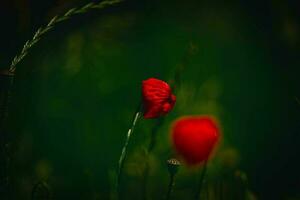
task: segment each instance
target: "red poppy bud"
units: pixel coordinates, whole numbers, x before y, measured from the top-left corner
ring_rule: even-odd
[[[212,151],[220,135],[218,127],[213,119],[209,117],[197,116],[188,116],[190,117],[179,118],[173,125],[172,132],[172,136],[173,144],[177,152],[184,160],[187,164],[191,165],[195,165],[199,164],[207,159]]]
[[[175,95],[172,94],[170,86],[165,82],[161,80],[153,78],[150,78],[142,82],[142,93],[144,109],[144,118],[155,118],[166,114],[171,111],[174,106],[176,99]]]

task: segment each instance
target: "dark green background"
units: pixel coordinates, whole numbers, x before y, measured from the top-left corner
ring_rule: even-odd
[[[17,199],[28,199],[33,184],[41,178],[47,178],[56,199],[107,199],[111,194],[113,175],[131,118],[139,102],[141,81],[150,77],[156,77],[167,81],[171,79],[175,68],[181,64],[186,67],[181,74],[182,85],[177,92],[177,104],[159,131],[159,140],[151,159],[150,195],[155,199],[161,198],[166,189],[168,174],[164,162],[173,154],[168,137],[171,122],[179,116],[194,114],[211,114],[217,117],[222,127],[223,139],[215,158],[211,163],[209,177],[215,177],[223,170],[218,160],[222,160],[222,152],[232,152],[238,161],[235,167],[247,172],[249,180],[249,189],[260,199],[299,199],[300,182],[299,169],[299,152],[300,104],[299,77],[300,67],[299,46],[300,41],[299,6],[295,1],[230,1],[223,3],[216,1],[126,1],[112,8],[92,12],[83,16],[78,16],[58,26],[41,40],[18,66],[8,125],[10,133],[14,139],[15,151],[13,165],[14,181]],[[1,33],[0,68],[8,67],[13,57],[39,26],[46,24],[53,15],[60,14],[74,6],[83,5],[89,1],[53,0],[42,1],[32,0],[1,1],[0,11]],[[141,120],[134,134],[130,146],[123,192],[129,198],[138,198],[140,194],[141,170],[144,166],[143,151],[148,142],[151,128],[156,120]],[[178,199],[188,198],[195,183],[188,169],[184,168],[179,176],[177,194]]]

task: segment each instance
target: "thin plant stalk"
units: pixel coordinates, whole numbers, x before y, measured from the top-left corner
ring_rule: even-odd
[[[149,155],[153,150],[155,147],[156,143],[157,133],[159,129],[165,121],[165,117],[160,117],[157,121],[153,128],[151,132],[150,142],[146,153],[146,164],[145,169],[143,175],[143,184],[142,189],[143,199],[146,200],[147,198],[147,185],[149,173],[149,167],[150,169],[149,162]],[[173,75],[170,81],[172,89],[174,93],[180,88],[182,76],[181,75],[184,70],[189,63],[189,58],[197,53],[195,44],[191,42],[186,52],[185,52],[181,62],[175,68],[174,74]]]
[[[119,159],[118,166],[117,177],[116,188],[117,194],[118,192],[118,198],[120,195],[120,184],[123,171],[124,165],[125,160],[127,156],[127,150],[128,146],[132,133],[133,133],[138,120],[139,120],[142,114],[142,103],[140,103],[136,111],[132,120],[131,126],[128,131],[127,133],[125,142],[123,146],[121,154]]]
[[[145,168],[143,174],[143,181],[142,190],[143,198],[144,200],[147,199],[147,186],[149,174],[150,167],[149,158],[150,153],[151,153],[156,145],[157,133],[159,129],[162,125],[164,121],[165,118],[163,117],[159,117],[161,118],[157,119],[156,123],[153,127],[151,131],[150,142],[148,147],[146,151],[146,163]]]
[[[122,2],[122,0],[106,0],[96,3],[97,2],[92,2],[78,8],[74,8],[70,9],[62,15],[53,17],[48,24],[39,28],[31,39],[25,42],[21,51],[12,59],[10,66],[6,69],[4,74],[0,70],[0,79],[1,84],[0,91],[0,130],[1,132],[0,155],[4,154],[5,162],[1,164],[0,168],[3,169],[0,176],[0,186],[1,190],[0,198],[7,194],[6,193],[10,193],[8,188],[9,186],[9,182],[10,178],[7,177],[7,172],[9,169],[8,162],[9,164],[9,157],[7,148],[10,142],[9,140],[3,138],[4,133],[2,133],[3,125],[6,118],[11,90],[14,80],[14,76],[17,64],[20,63],[29,52],[32,47],[48,32],[56,27],[56,25],[73,17],[82,14],[86,13],[91,10],[100,9]],[[9,89],[1,88],[5,86],[2,82],[3,76],[4,78],[9,77]],[[4,189],[5,194],[1,192]]]
[[[11,63],[10,68],[9,66],[9,71],[13,73],[16,69],[16,65],[27,55],[29,51],[45,34],[51,30],[56,27],[56,25],[73,17],[82,14],[86,13],[91,10],[97,9],[101,9],[111,5],[113,5],[117,3],[122,2],[122,0],[104,0],[104,1],[96,3],[97,2],[92,2],[78,8],[74,8],[70,9],[62,15],[57,15],[50,20],[48,24],[44,26],[39,28],[35,33],[32,39],[28,40],[24,45],[20,53],[15,56]]]
[[[161,118],[157,119],[156,123],[152,129],[151,134],[150,142],[147,150],[147,153],[151,153],[156,145],[157,139],[156,141],[157,137],[157,133],[159,129],[162,125],[163,124],[165,119],[164,117],[159,117]]]
[[[166,199],[166,200],[170,200],[171,194],[173,189],[175,177],[175,174],[170,174],[170,178],[167,192]]]
[[[181,165],[179,161],[177,159],[173,158],[172,158],[168,160],[167,161],[167,165],[169,173],[169,178],[170,176],[169,182],[166,198],[166,200],[169,200],[171,196],[172,191],[174,186],[175,181],[175,177],[178,171],[180,165]]]
[[[195,196],[195,200],[199,200],[199,196],[200,197],[203,184],[205,175],[207,170],[207,161],[209,160],[205,160],[203,168],[200,174],[200,177],[198,183],[197,190]]]

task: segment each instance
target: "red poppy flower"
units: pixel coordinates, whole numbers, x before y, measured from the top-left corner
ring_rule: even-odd
[[[219,137],[219,129],[216,123],[213,119],[209,117],[197,116],[190,116],[188,117],[180,118],[173,124],[172,135],[173,144],[178,154],[184,159],[186,163],[190,165],[194,165],[199,164],[204,161],[208,158]]]
[[[161,80],[153,78],[150,78],[142,82],[142,91],[144,110],[144,118],[155,118],[166,114],[171,111],[174,106],[176,99],[175,95],[172,94],[170,86],[165,82]]]

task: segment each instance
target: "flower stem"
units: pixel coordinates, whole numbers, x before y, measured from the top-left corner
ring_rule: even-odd
[[[147,198],[147,187],[149,172],[150,168],[149,163],[149,155],[153,150],[156,144],[156,141],[157,133],[159,129],[163,123],[165,118],[163,117],[159,117],[161,118],[157,119],[156,123],[152,129],[151,132],[150,142],[146,152],[146,165],[143,174],[143,182],[142,189],[143,199],[146,200]]]
[[[10,72],[14,72],[16,68],[16,66],[28,53],[32,46],[33,46],[40,40],[43,35],[54,28],[59,23],[63,21],[65,21],[77,15],[86,13],[91,10],[96,9],[101,9],[114,4],[121,2],[123,0],[106,0],[97,3],[93,2],[89,3],[83,6],[78,8],[74,8],[70,9],[62,15],[53,17],[48,24],[44,26],[39,28],[35,33],[32,39],[28,40],[24,45],[20,53],[16,55],[12,61],[10,66],[9,69]]]
[[[174,180],[175,174],[170,174],[170,178],[169,182],[168,189],[166,197],[166,200],[169,200],[170,198],[174,183]]]
[[[174,184],[175,176],[177,173],[180,165],[181,165],[179,161],[177,159],[173,158],[172,158],[168,160],[167,161],[167,165],[170,178],[169,182],[168,189],[166,197],[166,200],[169,200],[171,195],[171,193],[173,189]]]
[[[199,183],[198,181],[197,191],[195,196],[195,200],[199,200],[201,193],[202,188],[205,174],[206,174],[207,168],[207,161],[209,160],[205,160],[203,168],[201,173],[200,174]]]
[[[122,150],[119,160],[118,165],[117,179],[116,186],[116,190],[118,194],[118,197],[120,197],[120,186],[121,178],[124,166],[124,164],[127,154],[127,149],[130,139],[130,138],[139,119],[142,113],[141,111],[142,105],[142,103],[140,103],[135,113],[132,121],[131,126],[128,131],[127,134],[127,136],[123,147]]]

